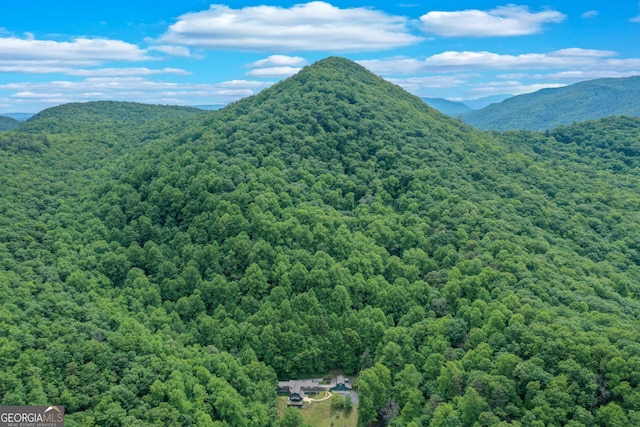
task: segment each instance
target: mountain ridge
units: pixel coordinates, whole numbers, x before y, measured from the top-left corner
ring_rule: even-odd
[[[45,130],[49,132],[58,132],[74,130],[75,122],[92,123],[96,126],[122,126],[130,124],[142,124],[155,121],[201,114],[206,114],[203,110],[197,108],[177,106],[118,101],[91,101],[83,103],[70,103],[48,108],[32,116],[20,126],[20,131],[31,132],[40,132]]]
[[[464,113],[474,110],[463,102],[457,101],[450,101],[446,99],[442,98],[427,98],[423,97],[422,100],[432,107],[447,115],[454,117],[458,116]]]
[[[614,115],[640,116],[640,103],[636,102],[640,94],[640,75],[622,78],[603,78],[581,82],[559,88],[547,88],[532,93],[515,96],[498,103],[490,105],[482,109],[463,114],[462,119],[466,122],[481,129],[502,131],[506,130],[523,129],[538,131],[551,129],[558,126]]]
[[[12,130],[16,128],[20,125],[20,122],[10,117],[0,115],[0,131],[5,131]]]

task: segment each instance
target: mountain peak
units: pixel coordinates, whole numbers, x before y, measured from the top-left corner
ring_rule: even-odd
[[[353,158],[365,159],[375,155],[380,150],[386,147],[400,148],[412,141],[417,141],[421,144],[451,145],[453,141],[447,135],[458,135],[469,132],[472,128],[432,108],[420,99],[396,85],[381,78],[355,62],[340,57],[329,57],[306,67],[293,76],[274,85],[256,95],[237,102],[209,117],[206,123],[224,128],[227,140],[217,146],[230,153],[235,153],[247,149],[245,142],[245,130],[255,123],[259,123],[260,144],[250,149],[268,152],[279,150],[313,156],[329,162],[338,158],[346,164]]]
[[[366,68],[358,64],[354,61],[347,58],[336,56],[329,56],[329,57],[319,60],[306,68],[311,67],[319,68],[326,67],[335,68],[350,67],[359,68],[360,70],[367,71]]]
[[[332,56],[318,61],[310,65],[306,66],[296,74],[266,90],[264,92],[270,92],[282,90],[289,90],[291,86],[300,85],[307,86],[308,91],[319,90],[325,92],[338,92],[350,89],[351,92],[358,91],[365,87],[375,85],[387,85],[396,87],[400,91],[404,92],[403,90],[385,80],[353,61],[345,58]],[[332,86],[334,90],[330,90]]]
[[[306,116],[318,118],[325,114],[333,116],[332,120],[340,123],[347,118],[349,122],[372,118],[382,124],[391,121],[407,121],[412,119],[425,124],[431,120],[418,116],[426,114],[434,120],[449,120],[451,119],[425,104],[420,98],[409,93],[402,88],[380,77],[353,61],[340,57],[328,57],[305,67],[296,74],[264,90],[255,96],[246,98],[231,105],[229,111],[239,111],[242,115],[252,110],[255,114],[254,107],[261,106],[259,110],[267,110],[270,118],[275,119],[274,112],[285,111],[288,118]]]

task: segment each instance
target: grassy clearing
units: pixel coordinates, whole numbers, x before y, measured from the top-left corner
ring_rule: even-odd
[[[314,402],[308,407],[304,409],[300,409],[304,423],[312,427],[357,427],[357,409],[355,406],[349,411],[340,410],[336,411],[331,406],[330,399],[320,402]],[[287,398],[282,396],[278,398],[278,408],[279,414],[281,417],[286,406]]]

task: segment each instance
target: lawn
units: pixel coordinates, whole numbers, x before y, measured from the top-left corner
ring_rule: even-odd
[[[296,409],[301,412],[304,423],[312,427],[357,427],[357,407],[353,407],[350,411],[336,410],[331,407],[330,399],[320,402],[314,402],[308,407],[304,409]],[[278,398],[278,409],[281,416],[286,406],[287,397],[283,396]]]

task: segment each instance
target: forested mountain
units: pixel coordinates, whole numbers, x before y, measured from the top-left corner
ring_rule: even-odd
[[[125,126],[133,126],[179,118],[188,118],[204,113],[201,109],[190,107],[145,104],[130,102],[101,101],[82,103],[70,103],[46,109],[31,117],[23,126],[22,131],[29,132],[47,131],[54,133],[72,132],[78,130],[85,131],[88,124],[98,127]]]
[[[0,401],[3,405],[64,404],[68,426],[278,426],[276,406],[276,380],[322,374],[333,368],[358,377],[360,424],[365,425],[422,426],[597,426],[640,425],[640,253],[640,178],[637,174],[640,118],[615,118],[558,128],[549,132],[482,132],[438,112],[351,61],[329,57],[252,97],[204,115],[194,115],[154,133],[133,123],[122,125],[117,144],[109,144],[111,129],[72,119],[37,133],[33,127],[0,134],[2,186],[0,211]],[[87,106],[98,116],[107,103]]]
[[[0,131],[6,131],[11,130],[17,128],[20,124],[21,123],[12,118],[4,116],[0,116]]]
[[[143,141],[174,133],[189,119],[205,115],[206,111],[191,107],[156,105],[127,102],[103,101],[85,103],[70,103],[47,109],[42,111],[20,125],[19,131],[29,133],[44,133],[83,136],[98,143],[110,146],[129,146],[134,141]]]
[[[604,78],[582,82],[559,88],[543,89],[533,93],[519,95],[463,115],[464,121],[480,129],[501,131],[523,129],[538,131],[547,130],[563,125],[617,115],[640,116],[640,76],[624,78]]]
[[[462,102],[449,101],[449,100],[442,98],[422,98],[422,100],[432,107],[443,113],[453,117],[456,117],[464,113],[474,110]]]

